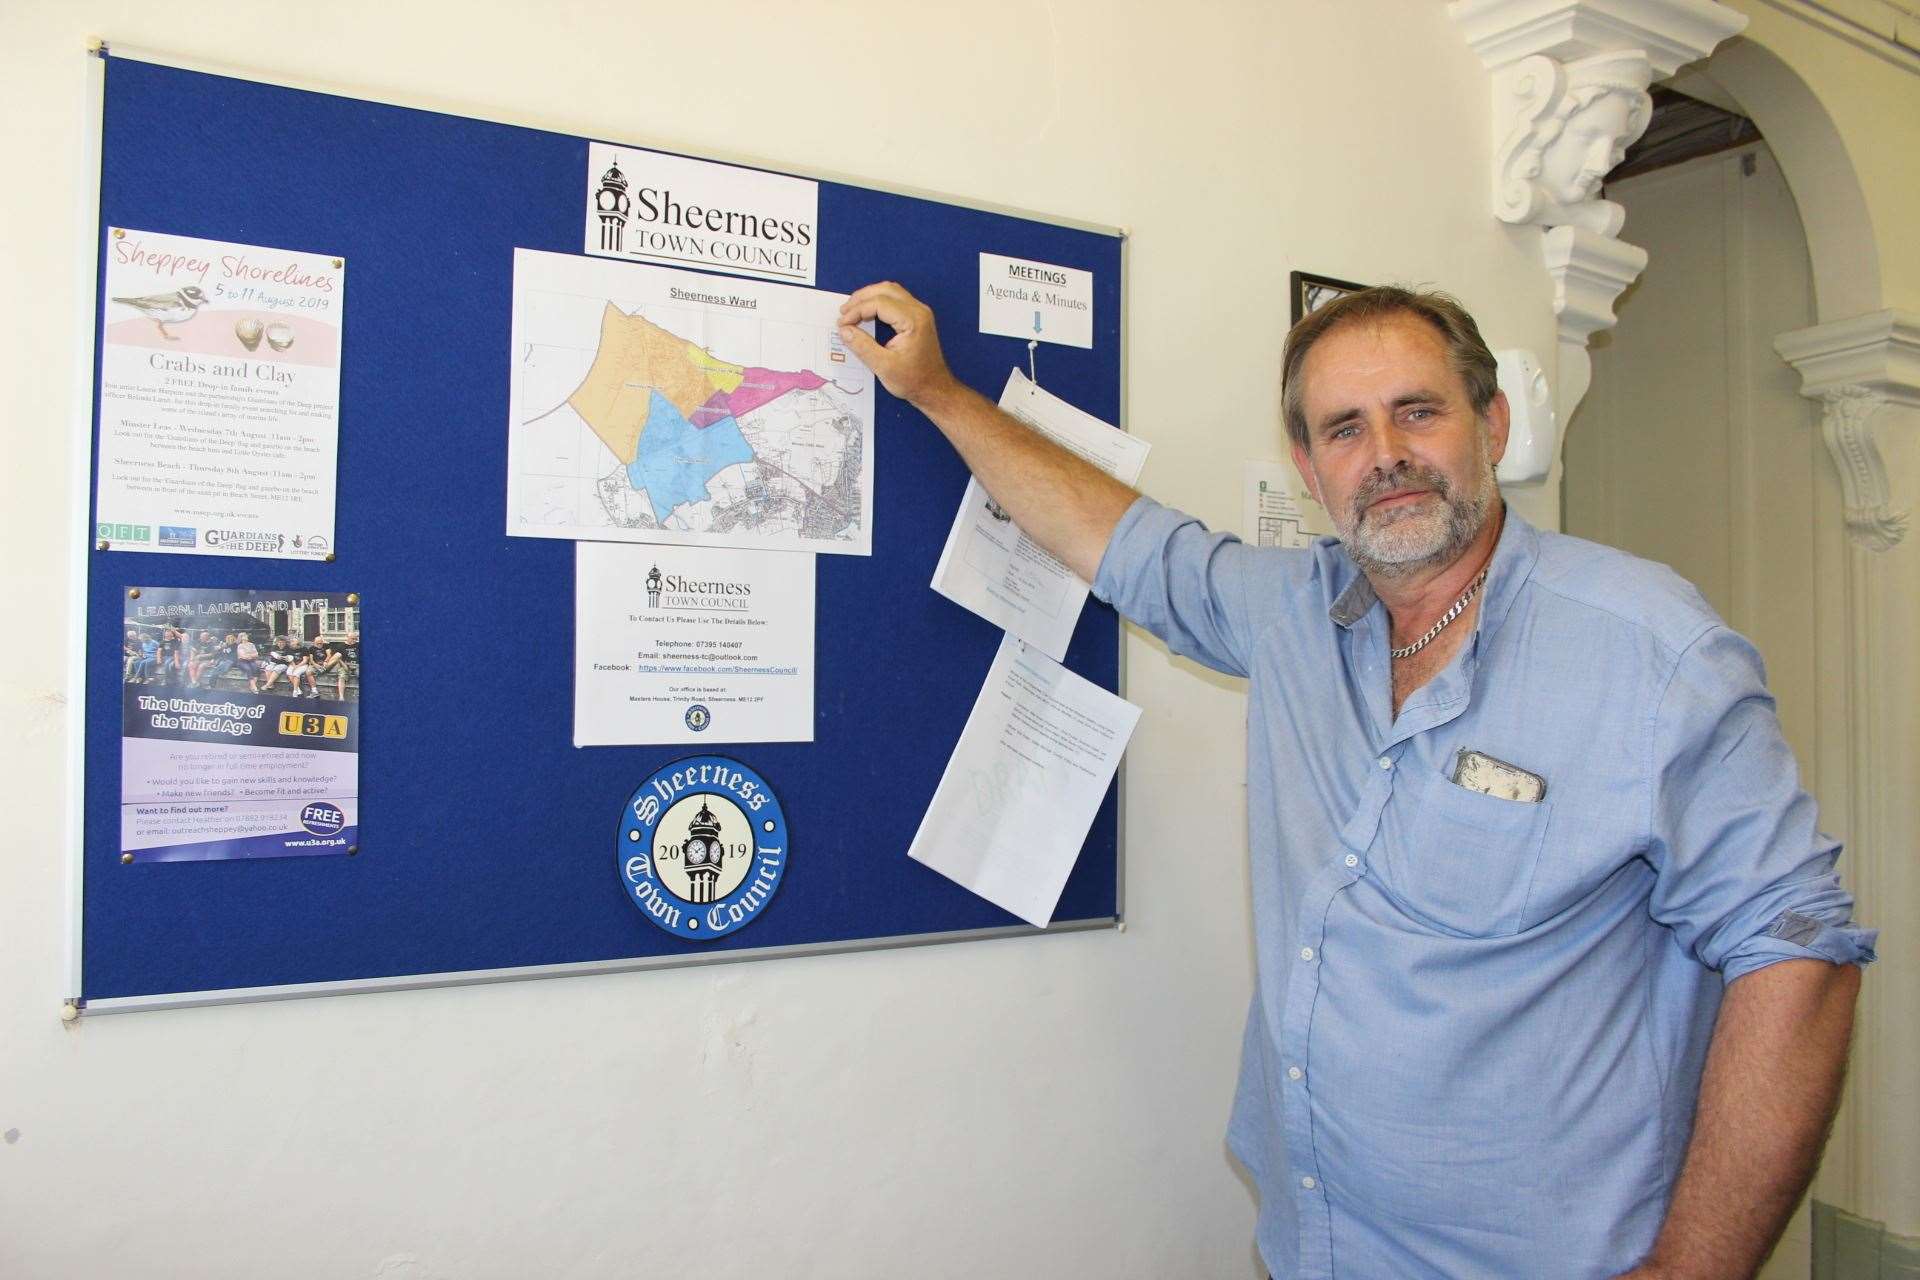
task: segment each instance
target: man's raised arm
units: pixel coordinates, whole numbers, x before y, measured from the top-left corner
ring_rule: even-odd
[[[941,430],[988,493],[1030,537],[1086,581],[1092,582],[1115,526],[1138,493],[1027,427],[954,378],[943,359],[931,310],[898,284],[884,281],[855,291],[841,310],[841,339],[876,375],[889,392],[915,406]],[[882,346],[856,325],[874,318],[894,330],[894,336]]]

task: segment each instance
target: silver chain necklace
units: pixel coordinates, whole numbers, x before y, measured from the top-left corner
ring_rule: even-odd
[[[1482,568],[1459,598],[1423,636],[1406,646],[1389,649],[1390,656],[1395,659],[1408,657],[1418,652],[1431,642],[1454,620],[1462,613],[1475,596],[1486,578],[1490,566]]]

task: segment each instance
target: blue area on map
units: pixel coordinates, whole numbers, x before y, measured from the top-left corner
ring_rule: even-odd
[[[649,416],[638,442],[636,455],[628,470],[630,484],[637,490],[646,490],[657,521],[663,524],[676,507],[708,500],[707,480],[728,466],[752,461],[754,455],[733,416],[724,417],[703,428],[697,428],[656,390],[651,393]]]

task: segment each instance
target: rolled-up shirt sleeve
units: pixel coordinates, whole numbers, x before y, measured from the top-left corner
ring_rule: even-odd
[[[1654,710],[1648,738],[1651,803],[1647,849],[1657,877],[1650,905],[1655,918],[1672,928],[1700,962],[1720,972],[1725,982],[1787,958],[1817,958],[1837,964],[1870,964],[1878,931],[1859,927],[1852,921],[1853,902],[1834,868],[1841,846],[1816,828],[1816,805],[1799,784],[1795,760],[1782,735],[1759,656],[1750,643],[1722,625],[1706,629],[1681,653]]]
[[[1092,586],[1094,594],[1166,642],[1174,652],[1231,675],[1246,677],[1262,610],[1248,590],[1254,557],[1301,556],[1305,553],[1250,548],[1232,534],[1211,532],[1199,520],[1142,496],[1123,515],[1108,544]]]

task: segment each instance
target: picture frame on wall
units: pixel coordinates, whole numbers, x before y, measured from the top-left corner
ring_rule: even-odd
[[[1307,315],[1329,302],[1368,287],[1358,283],[1294,270],[1289,274],[1291,306],[1290,324],[1296,325]]]

